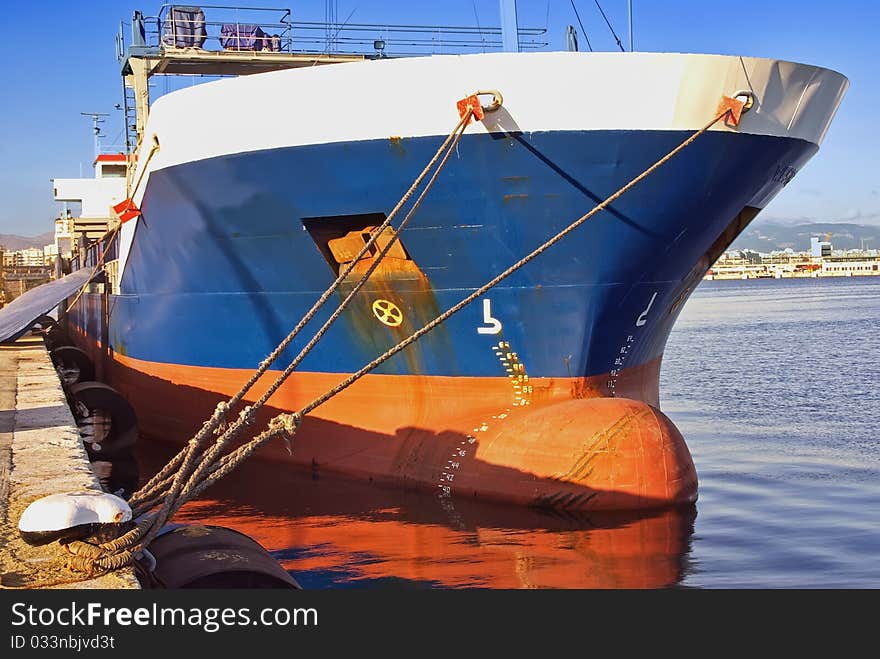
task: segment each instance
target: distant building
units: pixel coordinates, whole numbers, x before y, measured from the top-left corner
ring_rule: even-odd
[[[72,254],[75,243],[74,237],[75,225],[75,221],[70,211],[68,209],[55,220],[55,239],[56,255],[60,255],[65,258],[70,258]]]
[[[57,244],[53,243],[54,244],[45,245],[43,248],[44,260],[44,264],[49,265],[53,265],[58,254],[58,248]]]
[[[877,258],[865,255],[863,256],[852,256],[823,259],[821,274],[824,276],[853,276],[880,275],[880,262]]]
[[[811,247],[810,252],[812,257],[830,257],[832,254],[832,243],[825,241],[820,241],[819,236],[811,236]]]
[[[746,260],[749,264],[762,264],[762,258],[760,253],[754,250],[745,249],[741,251],[742,255],[742,258]]]
[[[37,264],[27,265],[20,262],[13,265],[4,265],[2,276],[2,290],[5,301],[9,302],[30,289],[50,281],[54,271],[53,265],[42,264],[43,254],[43,249],[32,249],[11,253],[20,257],[22,252],[28,252],[39,253],[39,258]],[[7,261],[6,256],[5,252],[3,262]],[[24,259],[13,259],[19,261]]]
[[[48,245],[41,248],[29,248],[13,251],[7,251],[1,247],[2,257],[2,272],[0,272],[0,307],[13,300],[25,292],[50,280],[54,273],[55,253],[55,245]]]
[[[26,249],[3,253],[3,264],[5,268],[14,267],[22,267],[41,266],[45,265],[45,257],[43,248],[26,248]]]
[[[704,277],[706,280],[779,278],[880,276],[880,250],[833,250],[830,242],[821,240],[816,236],[812,236],[810,251],[797,252],[789,248],[774,251],[769,254],[763,254],[748,250],[735,250],[726,252],[713,264]]]

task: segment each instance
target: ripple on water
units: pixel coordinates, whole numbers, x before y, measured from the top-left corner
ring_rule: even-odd
[[[704,282],[686,305],[667,346],[661,378],[661,403],[688,441],[700,477],[698,516],[684,585],[718,587],[880,587],[880,452],[878,448],[880,401],[876,362],[880,347],[880,278],[854,280],[835,279],[744,282]]]

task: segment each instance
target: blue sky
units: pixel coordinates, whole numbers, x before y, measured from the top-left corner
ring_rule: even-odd
[[[880,225],[880,45],[880,3],[876,0],[739,0],[735,2],[707,2],[703,0],[633,0],[635,50],[732,54],[779,58],[824,66],[840,71],[850,79],[850,88],[818,154],[765,210],[761,217],[785,220],[848,221]],[[33,235],[50,230],[59,205],[51,200],[51,177],[90,176],[94,149],[91,122],[80,112],[106,112],[112,114],[104,125],[105,145],[122,142],[121,117],[114,105],[121,102],[121,81],[113,43],[121,20],[128,21],[135,8],[154,16],[160,4],[103,0],[75,2],[51,0],[37,3],[11,3],[4,6],[5,32],[1,46],[8,64],[1,68],[0,145],[4,164],[0,185],[0,232]],[[439,2],[384,0],[337,0],[337,17],[355,22],[498,26],[498,0],[446,0]],[[547,27],[550,49],[563,49],[565,25],[578,25],[569,0],[518,0],[520,27]],[[593,0],[574,0],[582,21],[595,50],[618,49]],[[290,7],[298,20],[324,20],[324,0],[277,1],[278,6]],[[622,41],[627,44],[627,0],[599,0]],[[237,1],[240,6],[276,6],[273,0]]]

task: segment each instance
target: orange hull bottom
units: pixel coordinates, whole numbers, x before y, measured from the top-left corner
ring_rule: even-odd
[[[293,463],[307,468],[434,490],[439,496],[470,497],[582,511],[652,509],[697,500],[697,476],[689,451],[678,429],[659,409],[639,399],[601,397],[600,379],[556,378],[521,380],[514,378],[466,378],[415,376],[369,375],[307,416],[295,437],[290,454],[283,442],[265,447],[256,454],[262,458]],[[142,434],[175,443],[184,443],[212,412],[217,402],[233,395],[252,373],[246,370],[171,365],[142,361],[116,354],[109,379],[136,407]],[[344,378],[341,374],[295,373],[270,400],[256,425],[257,429],[278,412],[299,409]],[[644,396],[643,382],[656,382],[660,361],[623,373],[616,390]],[[257,399],[278,374],[270,372],[254,386],[247,399]]]

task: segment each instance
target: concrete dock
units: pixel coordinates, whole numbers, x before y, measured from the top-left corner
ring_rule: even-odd
[[[101,490],[101,485],[91,466],[56,372],[41,337],[26,335],[12,344],[0,345],[0,588],[138,589],[140,585],[130,568],[88,580],[65,567],[66,552],[57,542],[42,546],[30,546],[21,539],[17,526],[21,514],[30,503],[46,495],[82,490]]]

